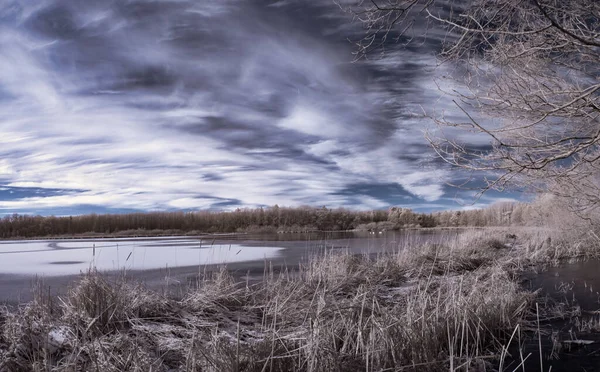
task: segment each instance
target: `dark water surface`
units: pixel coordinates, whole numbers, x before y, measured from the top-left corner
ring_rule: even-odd
[[[539,290],[542,297],[540,306],[554,309],[550,312],[540,311],[540,338],[537,329],[527,333],[522,343],[524,355],[530,355],[525,364],[525,368],[520,368],[516,371],[600,371],[600,260],[589,260],[562,264],[557,267],[551,267],[538,274],[529,275],[525,283],[528,289]],[[582,341],[591,343],[587,345],[577,344]],[[540,340],[542,351],[542,357],[540,362]],[[514,370],[514,366],[505,370]],[[511,350],[516,354],[514,346]]]

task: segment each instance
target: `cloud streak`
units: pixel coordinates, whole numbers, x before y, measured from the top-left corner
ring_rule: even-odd
[[[352,46],[346,41],[349,33],[360,34],[360,26],[354,25],[329,1],[146,1],[111,2],[47,0],[34,5],[5,1],[0,17],[0,187],[27,190],[63,190],[51,193],[0,194],[0,212],[72,213],[99,210],[213,209],[269,205],[383,208],[397,202],[383,195],[347,191],[357,184],[395,184],[407,200],[416,205],[443,201],[446,195],[443,181],[452,176],[447,169],[430,161],[432,154],[422,136],[423,122],[412,114],[435,95],[425,68],[435,63],[429,48],[418,51],[393,51],[380,60],[351,63]]]

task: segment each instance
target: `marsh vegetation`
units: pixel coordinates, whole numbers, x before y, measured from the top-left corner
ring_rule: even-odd
[[[459,235],[453,234],[443,243],[399,246],[396,250],[371,256],[337,252],[307,260],[298,270],[267,271],[261,281],[253,283],[236,280],[224,267],[198,279],[197,287],[178,298],[166,297],[127,280],[126,276],[114,280],[92,271],[81,277],[63,297],[49,298],[41,287],[32,302],[0,312],[0,367],[1,371],[287,371],[376,371],[517,370],[520,363],[539,356],[514,353],[513,347],[538,336],[535,319],[551,309],[536,304],[543,304],[536,292],[529,291],[520,284],[521,274],[531,268],[572,257],[587,258],[599,255],[594,235],[578,235],[582,244],[573,244],[573,236],[548,229],[505,229],[471,230]]]

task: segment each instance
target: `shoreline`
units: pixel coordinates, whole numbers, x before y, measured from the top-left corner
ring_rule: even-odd
[[[362,242],[359,238],[355,238],[350,241],[346,239],[337,239],[327,240],[322,244],[317,240],[313,241],[301,240],[287,240],[277,241],[277,246],[282,248],[278,256],[266,260],[262,258],[253,260],[220,264],[194,265],[137,270],[125,270],[126,277],[134,281],[140,281],[153,290],[177,287],[174,283],[184,283],[199,273],[206,271],[212,272],[217,271],[222,267],[227,267],[237,279],[243,277],[246,271],[251,271],[253,277],[261,276],[270,265],[277,268],[284,267],[297,270],[300,264],[305,264],[314,256],[323,255],[326,251],[339,250],[355,255],[391,252],[398,248],[373,245],[365,248],[369,241]],[[0,303],[15,305],[21,301],[30,301],[33,297],[32,289],[36,281],[42,282],[50,294],[63,294],[70,284],[86,273],[81,272],[76,274],[58,275],[16,274],[0,273]],[[263,245],[264,241],[248,240],[229,240],[232,234],[215,236],[203,237],[214,244],[240,244],[251,247]],[[480,231],[480,229],[462,228],[431,229],[427,231]],[[123,270],[102,271],[103,275],[115,278],[123,275]],[[397,233],[417,234],[423,230],[402,230]],[[164,240],[190,238],[183,236],[164,236]],[[239,238],[247,238],[249,234],[234,234]],[[134,240],[155,239],[151,237],[142,237]],[[58,242],[72,239],[59,239]],[[89,239],[80,239],[75,240],[87,241]],[[351,241],[355,245],[348,245]],[[489,228],[488,231],[497,229]],[[415,244],[413,242],[404,244]],[[203,236],[197,239],[202,240]],[[105,240],[110,241],[111,237]],[[43,241],[53,241],[48,239]]]
[[[95,239],[104,240],[117,239],[172,238],[215,238],[231,236],[291,235],[322,234],[365,233],[370,231],[367,229],[352,229],[350,230],[318,230],[296,231],[277,231],[273,232],[257,231],[249,231],[225,233],[187,233],[182,231],[178,232],[161,234],[118,234],[120,233],[91,235],[86,234],[78,235],[65,235],[55,236],[51,235],[30,237],[22,237],[0,238],[0,242],[32,240],[33,241],[64,240],[91,240]],[[521,226],[440,226],[438,227],[415,227],[395,229],[387,229],[382,231],[394,232],[429,231],[479,230],[498,229],[504,230],[513,228],[518,229],[525,228]],[[532,229],[538,229],[538,227],[529,227]]]

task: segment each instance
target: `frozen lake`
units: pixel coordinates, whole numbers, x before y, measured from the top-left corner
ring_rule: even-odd
[[[107,238],[0,241],[0,304],[5,303],[17,304],[32,299],[32,287],[41,280],[47,293],[62,294],[72,282],[92,268],[119,276],[125,273],[128,278],[140,282],[152,289],[180,292],[195,282],[199,276],[219,269],[224,263],[234,276],[242,280],[259,280],[263,278],[266,268],[276,271],[296,268],[310,257],[334,251],[343,251],[353,254],[386,252],[395,251],[405,246],[414,246],[426,241],[437,242],[456,236],[456,232],[425,231],[405,232],[388,231],[380,234],[369,232],[327,232],[280,234],[237,234],[183,237]]]
[[[241,244],[232,244],[214,243],[186,237],[178,238],[168,238],[124,239],[21,241],[0,241],[0,273],[48,276],[73,275],[95,268],[100,271],[125,270],[145,270],[200,265],[223,264],[276,258],[283,248],[274,246],[248,246]]]

